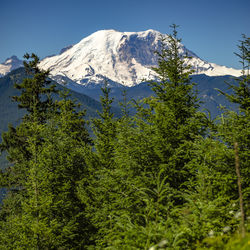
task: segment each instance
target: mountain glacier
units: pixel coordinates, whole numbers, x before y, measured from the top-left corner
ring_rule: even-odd
[[[157,56],[154,51],[159,50],[161,36],[166,37],[166,35],[154,30],[149,30],[141,32],[121,32],[114,30],[100,30],[83,39],[78,43],[68,48],[64,52],[54,56],[43,59],[40,64],[41,69],[49,69],[52,77],[59,82],[76,83],[85,86],[92,86],[98,84],[102,84],[105,78],[114,83],[117,83],[129,87],[134,86],[140,83],[144,80],[155,79],[156,75],[151,68],[157,65]],[[180,54],[186,54],[192,57],[187,63],[191,64],[196,74],[205,74],[209,76],[220,76],[224,75],[241,76],[241,70],[226,67],[207,62],[201,59],[195,54],[189,50],[182,44],[180,44]]]
[[[41,61],[40,66],[44,70],[50,69],[51,78],[60,83],[67,83],[69,88],[78,89],[82,86],[90,88],[99,84],[103,85],[104,79],[108,80],[110,86],[120,86],[122,85],[130,87],[135,86],[145,80],[151,80],[156,78],[155,72],[151,68],[157,66],[158,59],[155,51],[159,50],[161,42],[161,37],[167,38],[168,35],[150,29],[150,30],[139,32],[121,32],[114,30],[100,30],[83,39],[78,43],[62,49],[58,55],[53,55],[45,58]],[[182,44],[180,44],[180,54],[186,54],[191,57],[186,63],[191,64],[196,74],[205,74],[208,76],[216,76],[231,75],[237,77],[241,75],[241,70],[226,67],[207,62],[198,57],[196,54],[189,50]],[[0,77],[5,75],[12,70],[22,66],[22,61],[15,56],[13,56],[0,65]]]
[[[7,74],[11,71],[18,68],[23,66],[23,61],[18,59],[16,56],[12,56],[12,57],[6,59],[4,63],[0,64],[0,77],[1,77]]]

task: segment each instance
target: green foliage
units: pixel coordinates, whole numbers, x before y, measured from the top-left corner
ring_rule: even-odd
[[[91,175],[89,181],[90,185],[87,187],[83,181],[79,183],[79,196],[81,197],[82,201],[87,200],[87,215],[90,219],[97,230],[95,238],[97,244],[102,245],[102,239],[105,234],[107,229],[110,228],[110,218],[111,214],[114,209],[113,204],[115,201],[114,189],[117,189],[115,178],[114,150],[114,146],[116,134],[116,122],[113,118],[113,114],[111,108],[112,99],[109,98],[110,89],[108,88],[106,83],[104,88],[102,88],[103,96],[101,96],[102,112],[98,112],[99,118],[94,119],[92,120],[94,133],[95,137],[94,142],[95,152],[89,160],[89,169],[91,169]]]
[[[232,235],[226,234],[221,234],[220,236],[214,237],[205,238],[202,243],[196,248],[199,250],[203,249],[220,250],[245,250],[249,249],[250,245],[250,237],[249,233],[243,238],[237,233]]]
[[[38,136],[33,136],[28,138],[28,148],[31,156],[25,171],[26,180],[23,186],[23,197],[19,209],[22,211],[13,217],[5,215],[4,224],[5,228],[4,235],[13,234],[12,228],[8,229],[8,224],[14,225],[16,231],[14,244],[15,248],[22,246],[26,249],[35,247],[44,248],[57,249],[61,247],[74,249],[87,244],[89,225],[84,216],[84,205],[77,196],[77,182],[87,175],[88,171],[84,163],[86,142],[86,136],[74,138],[74,130],[72,130],[72,136],[65,131],[65,115],[61,115],[59,121],[52,121],[47,125],[33,125],[33,133]],[[39,140],[40,135],[44,136],[44,141],[41,146]],[[11,242],[2,242],[8,247]],[[70,124],[75,119],[71,119]],[[67,112],[72,114],[71,110]],[[28,241],[27,237],[31,238]]]
[[[123,99],[120,104],[123,116],[116,119],[111,108],[113,100],[106,82],[101,95],[102,111],[98,113],[99,117],[91,120],[94,137],[91,139],[86,129],[85,112],[70,99],[66,90],[60,91],[61,99],[52,100],[51,95],[55,89],[49,86],[48,72],[40,71],[37,66],[39,61],[35,54],[30,57],[34,60],[24,65],[31,76],[15,86],[22,91],[20,96],[15,97],[21,107],[27,111],[20,125],[12,127],[2,137],[1,151],[6,151],[11,165],[1,173],[0,185],[8,191],[1,206],[0,215],[0,249],[181,249],[249,249],[249,233],[244,238],[237,233],[245,226],[249,232],[249,199],[250,195],[249,160],[249,77],[247,62],[249,63],[249,40],[245,36],[240,48],[244,74],[232,88],[232,94],[227,95],[229,100],[239,105],[238,112],[227,110],[215,122],[199,111],[200,103],[190,77],[192,70],[187,64],[186,56],[180,55],[180,40],[177,36],[176,25],[172,25],[173,33],[166,40],[162,39],[161,48],[157,53],[159,58],[158,67],[153,69],[158,75],[158,80],[150,83],[155,95],[134,103],[135,115],[129,116],[131,104],[127,102],[127,94],[123,92]],[[243,201],[239,204],[239,178],[242,186]],[[240,178],[235,173],[235,163],[240,166]],[[245,209],[245,223],[242,219],[242,205]],[[237,155],[234,146],[236,141],[239,145]]]
[[[86,155],[90,152],[90,139],[86,130],[84,116],[85,112],[76,110],[77,106],[72,101],[67,99],[67,93],[62,93],[63,99],[54,103],[49,99],[43,101],[42,94],[51,92],[52,89],[44,91],[39,80],[43,81],[46,76],[36,78],[40,73],[36,67],[34,79],[37,83],[34,92],[38,93],[32,101],[25,102],[34,94],[30,90],[27,79],[21,84],[23,91],[18,99],[28,111],[21,124],[16,128],[10,127],[9,131],[3,135],[2,149],[6,149],[13,164],[10,168],[1,172],[1,186],[9,189],[1,208],[0,239],[2,249],[31,249],[35,248],[50,249],[78,249],[87,245],[90,240],[88,235],[93,228],[86,218],[84,212],[85,204],[80,201],[77,192],[78,182],[83,180],[87,183],[88,170],[85,160]],[[34,60],[27,65],[31,71],[38,62],[34,55]]]
[[[107,86],[107,82],[104,88],[102,88],[103,94],[104,95],[100,97],[100,99],[102,106],[102,112],[98,112],[98,114],[100,118],[97,118],[93,120],[93,126],[94,126],[93,130],[96,137],[95,144],[95,148],[96,148],[100,163],[105,168],[112,168],[113,155],[114,147],[114,140],[116,132],[115,125],[113,118],[114,115],[111,110],[111,105],[113,101],[113,100],[109,98],[109,94],[110,90]]]
[[[243,40],[239,46],[240,53],[236,55],[240,58],[242,66],[242,76],[236,85],[229,85],[233,90],[233,95],[227,95],[220,91],[223,94],[232,102],[237,103],[239,106],[238,112],[226,110],[221,118],[221,122],[218,127],[219,136],[228,146],[232,150],[234,150],[235,166],[235,171],[237,175],[237,180],[241,219],[240,228],[243,238],[246,230],[245,219],[249,216],[250,198],[250,180],[249,176],[250,148],[249,146],[250,134],[249,128],[250,124],[250,107],[249,70],[250,56],[249,58],[250,50],[249,43],[250,39],[243,35]]]
[[[108,218],[106,223],[100,223],[102,237],[98,239],[98,247],[103,249],[194,249],[203,244],[203,240],[212,237],[219,238],[222,232],[224,235],[222,241],[216,245],[221,246],[226,244],[230,235],[237,230],[239,222],[237,215],[239,211],[237,187],[237,180],[234,168],[234,150],[220,139],[226,135],[226,131],[220,133],[220,123],[216,125],[202,113],[198,111],[199,101],[195,92],[189,76],[193,71],[185,63],[185,57],[181,57],[178,52],[180,41],[177,37],[176,26],[173,26],[173,34],[167,43],[163,39],[161,50],[159,54],[159,67],[154,69],[159,75],[159,81],[150,83],[156,97],[145,98],[142,103],[135,103],[138,113],[130,119],[124,111],[124,117],[117,122],[115,140],[112,136],[113,168],[108,177],[99,173],[99,180],[107,194],[100,197],[109,197],[108,202],[102,204],[102,209]],[[241,129],[245,136],[244,148],[247,149],[247,132],[243,124],[246,124],[246,120],[241,120]],[[247,150],[241,150],[240,155],[245,155],[242,165],[249,163]],[[248,178],[243,181],[244,191],[249,187]],[[239,131],[231,130],[235,135],[240,136]],[[109,189],[105,188],[109,182]]]
[[[164,175],[168,177],[168,182],[173,189],[176,190],[177,205],[181,200],[177,201],[178,197],[177,193],[183,189],[187,188],[186,181],[193,177],[192,169],[188,169],[186,164],[191,158],[190,150],[194,141],[197,137],[205,134],[206,128],[206,119],[205,115],[197,111],[199,106],[196,94],[193,90],[193,84],[190,84],[190,78],[189,76],[192,72],[189,66],[186,66],[184,58],[179,54],[179,47],[180,39],[177,38],[176,26],[173,26],[173,35],[169,36],[168,43],[162,40],[162,48],[159,54],[159,67],[154,69],[159,76],[159,81],[151,83],[156,94],[156,97],[145,99],[146,108],[140,107],[138,113],[143,120],[139,121],[138,125],[141,131],[147,135],[150,142],[150,148],[146,153],[150,155],[146,166],[151,168],[152,173],[156,173],[162,170],[164,171]]]
[[[233,89],[234,93],[231,95],[227,95],[230,101],[236,103],[240,105],[239,107],[242,112],[247,111],[249,112],[250,104],[250,86],[249,88],[250,80],[249,70],[250,58],[250,38],[245,36],[246,35],[242,35],[243,40],[241,42],[240,40],[240,45],[238,45],[239,51],[239,53],[234,53],[240,58],[240,62],[242,65],[242,76],[238,81],[238,85],[228,85]]]
[[[159,82],[151,83],[156,93],[156,97],[145,99],[142,105],[137,105],[137,114],[134,118],[130,118],[125,115],[117,124],[116,131],[116,141],[112,136],[112,143],[114,166],[108,177],[104,174],[99,174],[103,192],[107,186],[105,179],[110,183],[107,196],[111,198],[103,206],[109,214],[106,227],[102,227],[103,235],[99,242],[100,247],[120,249],[125,241],[128,249],[146,249],[165,238],[167,228],[173,233],[177,226],[173,218],[178,218],[176,207],[185,203],[183,193],[190,185],[190,181],[195,177],[196,167],[187,164],[192,158],[192,150],[194,141],[200,136],[205,134],[207,121],[204,115],[196,111],[199,105],[188,76],[192,72],[187,72],[188,66],[184,66],[184,59],[179,56],[178,49],[179,41],[176,36],[176,31],[174,26],[174,34],[170,38],[171,47],[166,47],[164,40],[162,43],[164,56],[159,58],[159,69],[154,69],[159,75]],[[177,243],[174,236],[171,246],[185,243]],[[96,150],[99,151],[97,144]]]
[[[55,85],[50,85],[51,81],[48,79],[49,71],[43,71],[38,68],[39,58],[34,54],[30,55],[25,53],[24,58],[28,60],[33,59],[30,61],[24,61],[24,64],[26,72],[30,78],[25,78],[21,84],[15,84],[15,88],[22,91],[21,96],[14,96],[12,99],[19,103],[17,107],[26,109],[28,111],[29,115],[25,117],[25,119],[29,118],[35,120],[39,118],[39,122],[45,121],[49,111],[53,106],[52,99],[50,95],[56,92]]]

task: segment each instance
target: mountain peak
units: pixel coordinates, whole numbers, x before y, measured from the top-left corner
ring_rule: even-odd
[[[19,60],[17,56],[14,55],[9,58],[7,58],[3,64],[7,65],[12,63],[15,62],[19,62],[22,60]]]
[[[12,56],[11,57],[6,59],[4,63],[0,64],[0,77],[1,77],[7,74],[11,71],[18,68],[23,66],[23,61],[18,58],[18,57],[14,55]]]
[[[50,70],[52,77],[59,81],[73,82],[85,86],[96,84],[102,84],[105,78],[117,83],[127,86],[133,86],[138,84],[144,79],[155,79],[155,73],[151,68],[157,65],[158,58],[154,51],[159,50],[161,36],[166,37],[168,34],[162,34],[158,31],[151,29],[145,31],[135,32],[121,32],[113,29],[107,30],[100,30],[83,39],[78,43],[58,55],[49,58],[45,58],[40,64],[41,68]],[[204,61],[191,51],[186,48],[183,44],[180,44],[180,54],[187,54],[193,58],[186,62],[191,64],[196,74],[205,74],[210,76],[227,75],[240,76],[240,70],[236,70]]]

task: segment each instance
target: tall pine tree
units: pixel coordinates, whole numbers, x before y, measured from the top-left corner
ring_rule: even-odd
[[[228,149],[232,151],[234,156],[233,163],[231,166],[232,170],[235,166],[237,178],[238,191],[240,211],[241,211],[241,230],[243,235],[245,235],[245,223],[246,213],[249,214],[250,202],[249,204],[250,196],[250,177],[249,179],[250,172],[249,168],[250,156],[250,148],[249,144],[250,136],[250,82],[249,68],[250,60],[250,38],[244,35],[243,35],[238,48],[240,53],[234,53],[239,57],[242,68],[242,76],[235,79],[236,83],[237,84],[228,86],[233,90],[233,94],[229,95],[219,91],[223,94],[232,102],[238,104],[238,112],[227,110],[223,114],[219,128],[219,133],[221,136],[223,141],[228,145]]]
[[[83,201],[87,198],[88,202],[87,208],[88,212],[88,216],[97,230],[97,232],[95,236],[96,244],[103,247],[102,243],[103,235],[105,235],[107,229],[112,227],[111,218],[110,220],[111,214],[115,211],[113,204],[116,198],[116,191],[117,185],[115,177],[116,175],[116,171],[114,159],[114,151],[116,136],[116,122],[111,107],[113,100],[109,97],[110,90],[106,81],[102,91],[103,94],[100,98],[102,106],[102,112],[98,112],[99,117],[92,120],[92,124],[94,135],[94,151],[93,158],[89,162],[89,166],[92,171],[90,181],[90,185],[86,190],[84,183],[80,183],[79,193]]]
[[[79,181],[85,180],[85,186],[88,182],[88,170],[86,162],[89,157],[91,140],[85,127],[84,111],[79,111],[79,107],[75,105],[72,101],[67,99],[67,94],[62,94],[63,100],[54,103],[50,97],[46,98],[45,94],[53,92],[54,88],[45,88],[41,86],[48,80],[36,76],[41,75],[48,77],[48,73],[40,72],[37,67],[37,57],[33,56],[33,61],[25,65],[34,73],[33,78],[25,79],[22,85],[22,96],[14,98],[22,103],[22,108],[26,108],[28,112],[15,132],[22,128],[23,134],[18,133],[14,134],[18,140],[22,134],[23,145],[11,145],[7,149],[13,160],[13,165],[1,175],[4,185],[9,187],[7,196],[4,200],[1,209],[0,238],[1,246],[6,249],[76,249],[83,248],[90,243],[90,235],[93,229],[85,215],[85,208],[86,204],[79,199],[77,190]],[[23,149],[26,154],[21,154]],[[34,99],[31,97],[35,92]],[[5,139],[4,143],[9,142]],[[34,82],[34,86],[30,83]]]
[[[121,248],[124,242],[132,249],[148,248],[162,240],[172,228],[174,233],[175,207],[185,204],[183,192],[191,188],[193,184],[192,180],[196,177],[196,168],[188,164],[193,158],[192,149],[197,141],[206,134],[207,120],[203,113],[198,112],[199,103],[190,78],[192,71],[186,60],[187,56],[180,54],[180,40],[177,36],[176,26],[172,25],[174,34],[162,39],[161,50],[157,52],[158,56],[158,67],[153,69],[158,75],[157,81],[151,83],[152,88],[157,96],[144,99],[142,103],[137,105],[137,114],[133,121],[129,122],[124,128],[120,127],[117,136],[117,146],[115,152],[115,160],[120,177],[117,181],[120,185],[119,195],[116,196],[119,201],[117,212],[111,219],[113,226],[107,233],[104,241],[111,247]]]

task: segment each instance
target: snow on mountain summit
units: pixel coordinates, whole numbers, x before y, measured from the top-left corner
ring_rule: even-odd
[[[4,76],[5,75],[11,71],[18,68],[23,66],[23,61],[18,59],[17,56],[13,56],[11,57],[6,59],[5,62],[1,63],[0,66],[0,77]]]
[[[114,30],[100,30],[83,39],[78,43],[69,48],[58,55],[46,58],[40,63],[40,67],[44,69],[49,69],[52,77],[58,81],[71,81],[86,86],[93,84],[103,83],[103,79],[106,78],[114,82],[127,86],[133,86],[138,84],[144,79],[155,79],[155,74],[150,68],[157,65],[157,56],[154,52],[159,49],[161,36],[168,36],[154,30],[148,30],[140,32],[121,32]],[[240,70],[231,69],[224,66],[220,66],[215,64],[206,62],[202,60],[192,52],[188,50],[181,43],[180,53],[186,53],[192,57],[189,62],[195,70],[195,74],[206,74],[210,76],[229,75],[240,76]]]

